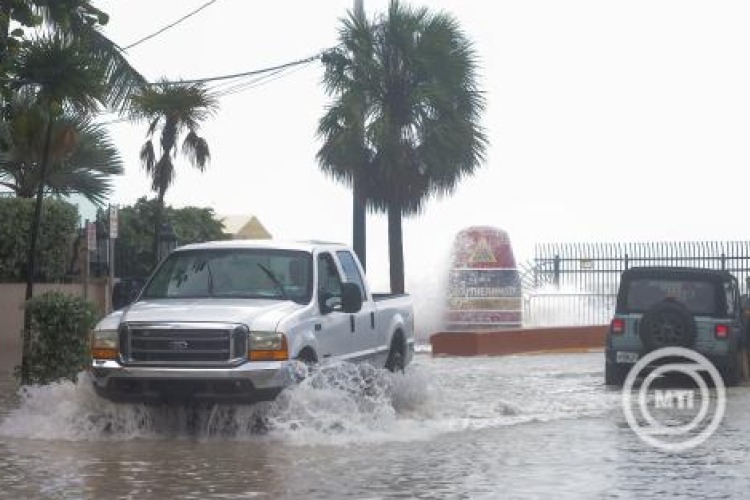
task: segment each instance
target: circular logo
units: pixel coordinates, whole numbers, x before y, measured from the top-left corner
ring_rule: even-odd
[[[676,452],[687,450],[703,443],[716,431],[724,416],[726,408],[726,392],[722,377],[713,364],[702,355],[690,349],[679,347],[667,347],[650,352],[638,361],[630,371],[623,385],[622,402],[624,413],[629,425],[641,440],[663,451]],[[688,376],[695,383],[696,389],[650,389],[654,381],[660,376],[679,373]],[[638,378],[649,366],[659,365],[647,374],[635,395],[632,387]],[[707,372],[715,388],[715,401],[712,405],[711,392],[701,372]],[[667,415],[668,424],[661,421],[652,413],[652,408],[662,415]],[[695,416],[685,423],[676,422],[686,414]],[[710,420],[706,422],[711,405],[713,409]],[[637,406],[641,419],[637,418],[634,410]],[[687,362],[669,362],[675,359],[683,359]],[[637,405],[633,400],[637,396]]]

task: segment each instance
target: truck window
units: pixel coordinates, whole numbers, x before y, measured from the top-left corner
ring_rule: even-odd
[[[143,297],[149,299],[188,298],[248,298],[282,300],[287,298],[302,304],[309,303],[312,293],[312,258],[310,253],[304,252],[269,249],[218,249],[214,250],[187,250],[173,253],[158,270],[145,291]]]
[[[342,266],[347,282],[354,283],[359,286],[363,300],[367,300],[364,283],[358,267],[354,258],[349,251],[338,251],[336,254]]]
[[[318,256],[317,264],[318,266],[318,286],[319,292],[325,293],[332,297],[341,297],[341,280],[337,269],[331,255],[327,253],[323,253]]]
[[[716,314],[716,307],[717,287],[711,282],[688,280],[653,278],[655,279],[635,279],[629,282],[625,305],[629,312],[645,312],[656,304],[668,298],[681,302],[694,314]]]
[[[737,311],[736,307],[737,301],[736,291],[733,283],[729,282],[725,282],[724,286],[726,295],[727,313],[728,316],[734,316]]]

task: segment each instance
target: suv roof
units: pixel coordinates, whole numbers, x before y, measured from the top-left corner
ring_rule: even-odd
[[[661,266],[657,267],[634,267],[624,271],[622,275],[623,281],[634,278],[655,277],[668,277],[717,281],[723,282],[735,279],[729,272],[721,270],[692,267],[678,267]]]

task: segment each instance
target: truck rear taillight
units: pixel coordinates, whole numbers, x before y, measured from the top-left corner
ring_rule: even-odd
[[[730,327],[728,325],[720,324],[715,326],[715,334],[716,338],[725,339],[729,336],[730,331]]]
[[[616,334],[623,334],[625,330],[625,324],[624,320],[620,319],[615,319],[611,321],[610,329],[611,333]]]

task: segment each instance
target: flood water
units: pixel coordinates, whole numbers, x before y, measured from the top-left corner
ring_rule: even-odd
[[[599,353],[491,358],[434,358],[422,353],[404,376],[345,365],[330,368],[285,393],[275,403],[246,408],[219,407],[200,409],[148,408],[107,404],[95,398],[86,380],[37,388],[18,396],[8,375],[0,379],[0,498],[564,498],[747,498],[750,492],[750,387],[729,389],[726,419],[706,445],[678,454],[662,453],[641,442],[627,425],[621,409],[619,392],[603,387],[603,354]]]

